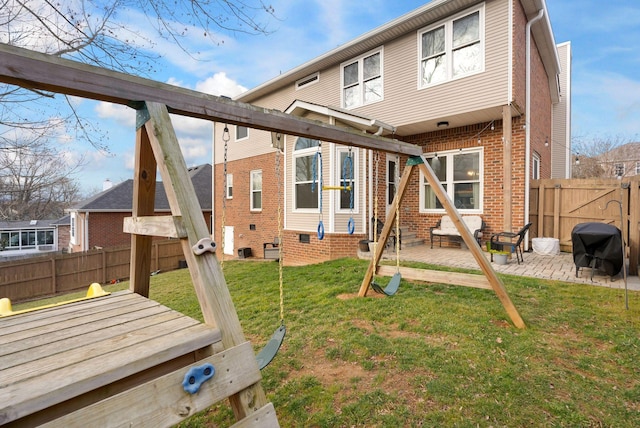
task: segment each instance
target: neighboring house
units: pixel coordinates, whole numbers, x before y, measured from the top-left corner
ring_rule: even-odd
[[[430,3],[238,96],[239,101],[335,125],[352,128],[422,146],[426,158],[460,213],[481,215],[488,226],[487,233],[520,229],[528,220],[529,180],[570,174],[570,43],[556,44],[544,0],[443,0]],[[407,159],[391,153],[369,151],[285,134],[278,141],[275,134],[243,127],[215,124],[215,234],[220,234],[222,214],[226,217],[224,250],[227,255],[244,246],[261,258],[264,244],[277,236],[278,195],[283,194],[285,263],[302,264],[355,255],[359,240],[373,237],[371,222],[377,204],[380,218],[385,219]],[[401,227],[423,240],[445,212],[427,181],[418,173],[412,175],[400,211]],[[348,181],[354,192],[334,190],[318,191],[321,176],[324,185],[338,187]],[[325,230],[324,239],[319,240],[316,232],[321,219]],[[348,218],[354,218],[354,234],[347,233]],[[274,146],[283,149],[280,156]]]
[[[65,227],[63,219],[46,219],[44,220],[10,221],[0,221],[0,259],[18,256],[40,255],[46,252],[54,252],[61,248],[60,243],[60,237],[64,238],[64,231]]]
[[[70,239],[69,248],[71,252],[84,251],[98,247],[108,247],[131,244],[131,235],[123,231],[124,217],[132,217],[133,180],[131,179],[113,186],[67,210],[70,216]],[[209,228],[211,224],[212,170],[211,164],[205,164],[188,169],[193,184],[205,219]],[[159,181],[156,185],[155,202],[155,214],[160,215],[170,214],[170,209],[163,183]]]
[[[640,143],[628,143],[615,148],[600,156],[598,160],[603,172],[603,178],[619,178],[640,175]]]

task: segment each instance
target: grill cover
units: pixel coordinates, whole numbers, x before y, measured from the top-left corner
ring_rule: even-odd
[[[604,270],[609,276],[614,276],[620,272],[623,265],[623,260],[621,236],[621,232],[617,227],[608,224],[591,222],[578,224],[573,229],[571,234],[573,250],[573,257],[576,268],[585,267],[594,267]]]

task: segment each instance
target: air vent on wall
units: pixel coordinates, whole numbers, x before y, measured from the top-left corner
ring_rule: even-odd
[[[310,85],[317,82],[319,79],[319,72],[317,72],[313,74],[301,79],[297,81],[296,82],[296,90],[297,90]]]

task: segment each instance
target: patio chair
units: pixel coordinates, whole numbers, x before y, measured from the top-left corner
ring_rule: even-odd
[[[523,261],[523,244],[524,238],[529,228],[531,227],[532,223],[527,223],[521,230],[516,233],[510,232],[500,232],[492,235],[490,241],[491,249],[495,249],[497,250],[501,249],[506,251],[510,247],[511,252],[515,252],[518,265]],[[493,254],[491,251],[491,260],[493,263]]]

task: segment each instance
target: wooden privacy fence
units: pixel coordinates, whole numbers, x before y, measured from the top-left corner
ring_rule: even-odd
[[[44,297],[88,288],[91,283],[96,282],[104,284],[117,280],[126,279],[130,276],[130,260],[131,248],[127,246],[121,246],[78,253],[58,254],[4,262],[0,262],[0,298],[7,297],[13,302],[36,299]],[[158,270],[164,271],[177,269],[184,259],[184,255],[179,240],[163,240],[154,242],[152,246],[151,265],[151,272]]]
[[[640,250],[640,176],[620,179],[556,179],[534,180],[531,184],[529,217],[532,224],[530,237],[549,237],[558,238],[563,251],[572,251],[571,232],[576,224],[588,222],[599,222],[614,225],[623,230],[629,258],[629,273],[635,275],[639,273],[638,269]]]

